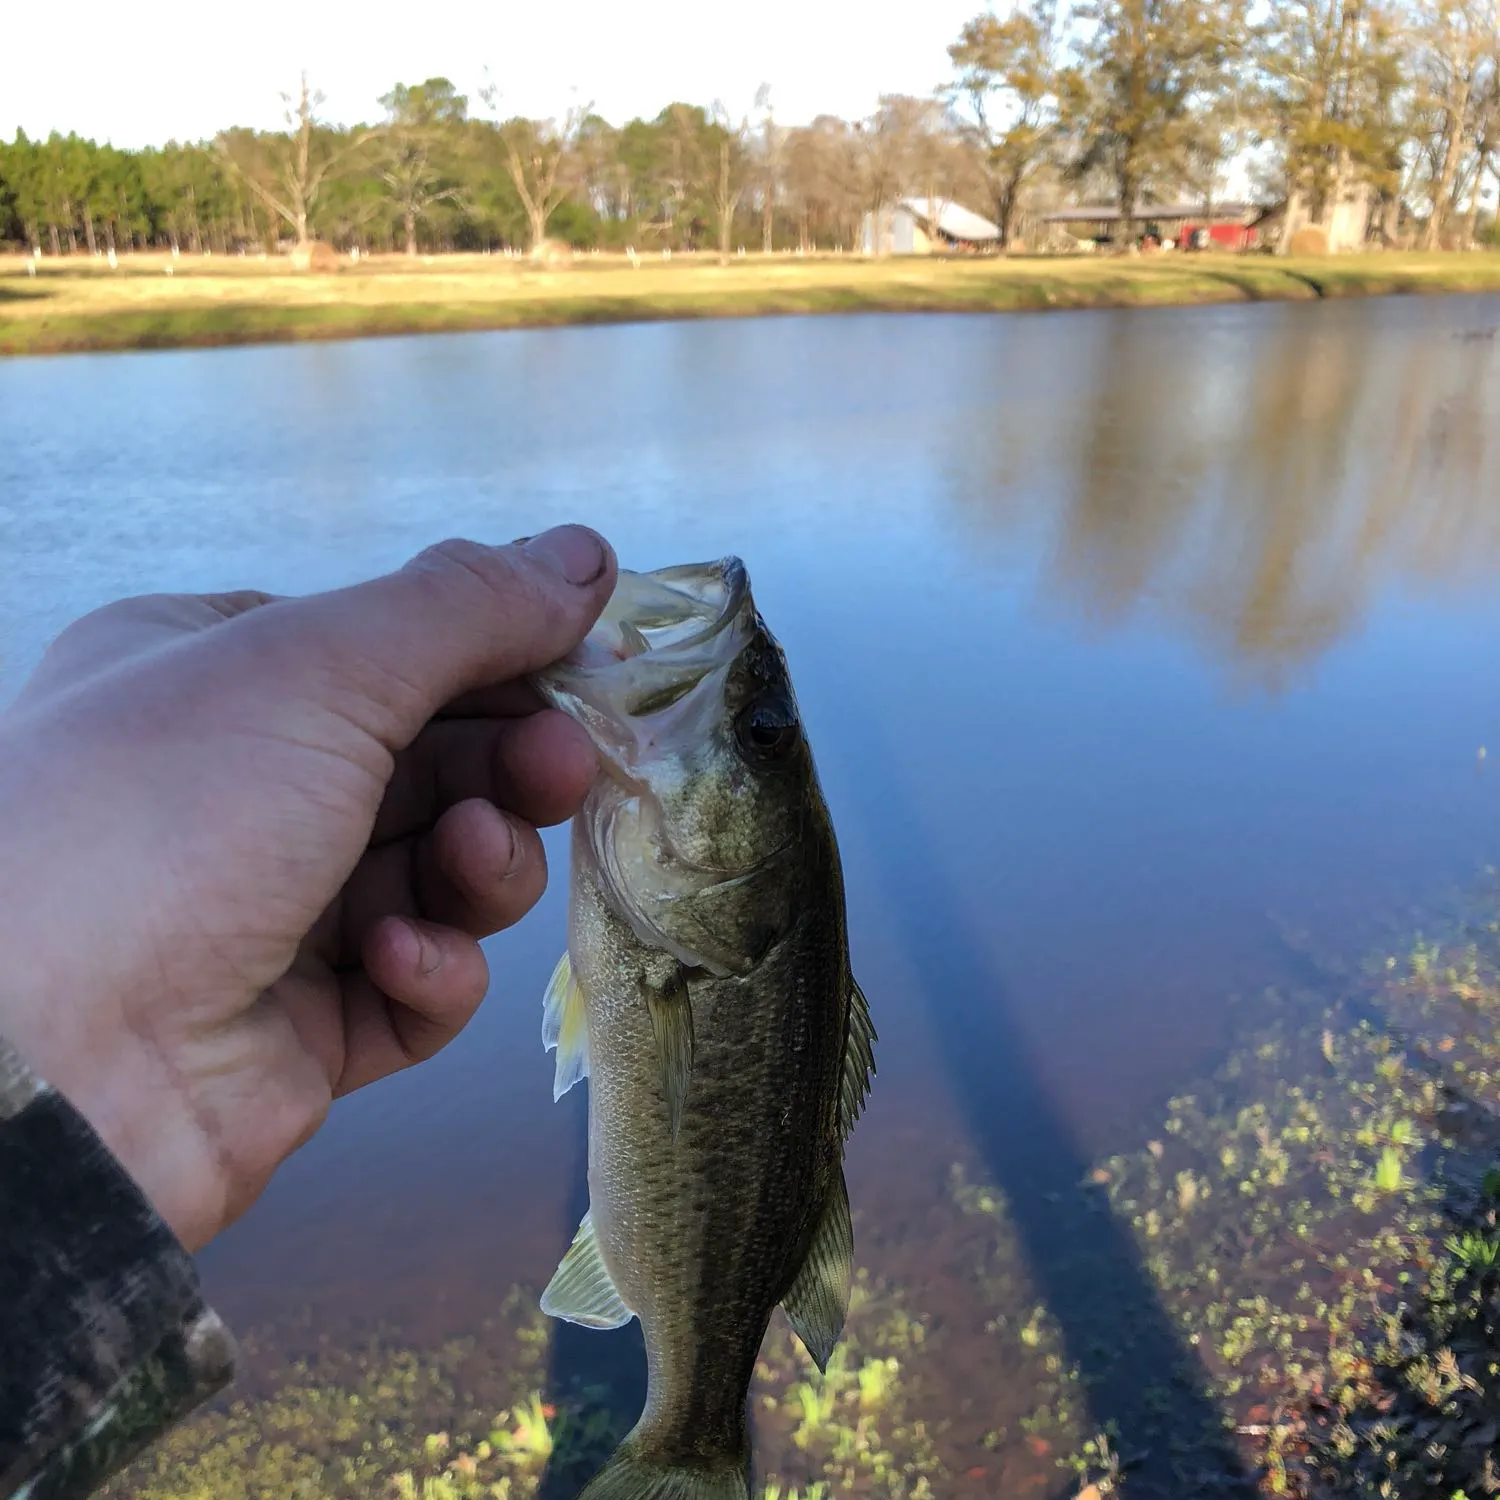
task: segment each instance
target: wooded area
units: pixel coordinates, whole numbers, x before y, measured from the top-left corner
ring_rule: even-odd
[[[1215,200],[1232,161],[1251,160],[1258,200],[1287,203],[1286,230],[1352,215],[1356,241],[1459,249],[1495,235],[1494,186],[1500,179],[1500,18],[1493,0],[1085,0],[1067,13],[1053,0],[1024,0],[1010,12],[976,15],[952,44],[950,84],[930,97],[886,95],[866,120],[821,116],[802,126],[779,123],[767,88],[743,115],[679,102],[617,128],[587,109],[543,121],[501,117],[491,88],[471,101],[443,77],[391,88],[373,122],[338,127],[321,117],[322,100],[306,78],[287,100],[283,133],[228,128],[212,141],[127,151],[70,135],[0,144],[0,240],[50,256],[160,247],[224,254],[322,242],[357,252],[546,249],[549,243],[639,252],[857,249],[862,216],[906,196],[959,200],[994,219],[1006,244],[1037,243],[1040,211],[1082,198],[1138,208],[1174,199]]]

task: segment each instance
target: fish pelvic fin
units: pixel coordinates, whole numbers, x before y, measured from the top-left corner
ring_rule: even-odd
[[[665,986],[646,985],[646,1001],[660,1062],[662,1093],[667,1106],[670,1136],[676,1141],[692,1072],[694,1045],[692,1006],[685,977],[680,967],[676,967]]]
[[[586,1327],[605,1329],[621,1327],[634,1315],[621,1296],[602,1257],[590,1213],[585,1213],[571,1245],[540,1299],[541,1310],[548,1315]]]
[[[805,1261],[781,1303],[794,1331],[820,1370],[824,1370],[843,1329],[852,1285],[852,1226],[846,1185],[841,1168],[817,1224]]]
[[[554,970],[545,992],[543,1023],[544,1050],[557,1050],[554,1084],[554,1101],[559,1100],[576,1082],[589,1074],[589,1043],[585,996],[572,974],[569,954],[565,951]]]
[[[640,1456],[628,1438],[580,1494],[577,1500],[749,1500],[749,1452],[727,1456],[722,1466],[707,1464],[681,1466]]]
[[[848,1024],[840,1090],[840,1124],[846,1140],[860,1115],[871,1088],[871,1081],[876,1071],[873,1054],[876,1035],[866,998],[851,975]]]

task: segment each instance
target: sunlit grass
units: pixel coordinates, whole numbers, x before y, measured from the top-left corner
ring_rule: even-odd
[[[0,354],[345,337],[373,334],[697,317],[890,310],[1014,310],[1119,305],[1168,305],[1430,291],[1500,291],[1500,253],[1465,254],[1377,254],[1296,261],[1260,255],[1056,256],[974,259],[754,256],[721,266],[710,256],[642,257],[636,267],[622,257],[581,257],[571,265],[549,269],[501,256],[371,257],[329,274],[296,273],[280,258],[126,255],[113,270],[101,258],[46,258],[30,276],[22,256],[0,257]]]

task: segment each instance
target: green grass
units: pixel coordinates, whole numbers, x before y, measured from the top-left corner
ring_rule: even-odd
[[[296,275],[280,262],[216,258],[127,257],[115,273],[81,256],[43,262],[39,275],[28,276],[20,256],[0,260],[0,353],[13,355],[348,338],[362,336],[695,318],[869,312],[1004,311],[1288,300],[1427,292],[1500,292],[1500,253],[1463,255],[1380,254],[1292,261],[1263,256],[1045,257],[969,260],[754,257],[719,267],[709,256],[643,264],[635,270],[622,260],[599,257],[554,270],[537,270],[523,262],[471,256],[365,261],[330,275]]]

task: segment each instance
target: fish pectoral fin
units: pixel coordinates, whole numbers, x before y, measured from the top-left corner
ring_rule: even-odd
[[[557,1050],[554,1084],[554,1101],[559,1100],[576,1082],[589,1074],[589,1046],[585,996],[573,976],[568,952],[564,952],[553,972],[545,993],[543,1024],[544,1050]]]
[[[842,1332],[847,1313],[852,1281],[852,1228],[847,1190],[841,1168],[825,1205],[804,1263],[781,1304],[796,1334],[820,1370],[824,1369]]]
[[[840,1117],[843,1134],[846,1139],[854,1127],[869,1093],[875,1069],[873,1047],[876,1037],[867,1001],[861,989],[851,976],[849,983],[850,989],[848,1024],[840,1090]]]
[[[571,1245],[540,1299],[541,1310],[547,1315],[590,1328],[609,1329],[623,1326],[633,1315],[618,1291],[602,1258],[590,1213],[585,1212]]]
[[[655,1040],[660,1067],[662,1092],[667,1106],[671,1139],[676,1140],[691,1076],[694,1048],[692,1008],[684,972],[678,964],[662,983],[647,982],[644,987],[646,1002]]]

